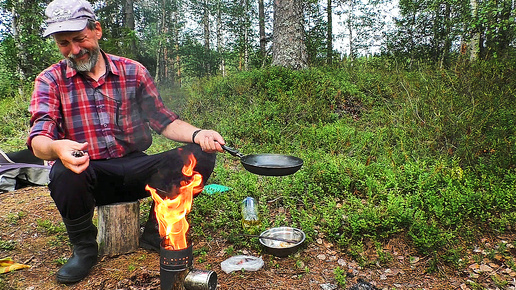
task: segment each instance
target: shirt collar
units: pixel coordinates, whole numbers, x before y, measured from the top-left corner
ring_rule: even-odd
[[[105,60],[106,64],[106,74],[110,72],[117,76],[119,75],[119,71],[117,67],[114,63],[110,55],[105,53],[101,50],[101,52]]]

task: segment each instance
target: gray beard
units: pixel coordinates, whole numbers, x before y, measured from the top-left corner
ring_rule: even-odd
[[[97,48],[96,49],[88,50],[81,50],[81,52],[77,55],[70,54],[66,59],[69,66],[79,72],[91,72],[91,71],[95,66],[98,60],[99,54],[100,54],[100,50],[101,49]],[[88,60],[84,62],[76,62],[75,59],[79,57],[88,52],[89,52],[90,56]]]

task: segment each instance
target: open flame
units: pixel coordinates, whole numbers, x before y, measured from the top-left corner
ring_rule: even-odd
[[[190,212],[194,195],[202,191],[202,175],[193,170],[197,161],[192,153],[188,156],[189,163],[182,168],[182,172],[184,176],[189,177],[187,181],[181,181],[181,185],[178,193],[176,197],[172,199],[167,197],[163,198],[157,194],[155,189],[147,185],[145,189],[150,192],[152,197],[155,202],[155,211],[159,226],[159,234],[164,240],[163,246],[169,250],[178,250],[187,248],[186,234],[189,228],[189,224],[186,220],[186,215]]]

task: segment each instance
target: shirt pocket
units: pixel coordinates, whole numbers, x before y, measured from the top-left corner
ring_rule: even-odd
[[[144,126],[144,119],[139,105],[136,99],[135,92],[130,90],[126,90],[117,96],[117,101],[115,104],[116,108],[114,117],[115,121],[115,130],[119,130],[119,133],[124,134],[134,134],[142,130],[142,126]]]

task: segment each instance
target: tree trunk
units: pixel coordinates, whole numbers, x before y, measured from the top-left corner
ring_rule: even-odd
[[[161,38],[158,42],[156,56],[156,70],[154,79],[157,84],[161,83],[162,77],[162,71],[164,70],[163,55],[163,42]],[[161,11],[161,16],[158,22],[158,30],[162,31],[161,30],[164,25],[164,9],[163,5],[165,1],[160,1],[162,2]]]
[[[168,42],[169,34],[169,12],[166,8],[170,6],[166,0],[162,0],[161,3],[162,4],[160,10],[161,14],[158,23],[158,29],[160,32],[160,36],[157,49],[156,60],[156,68],[155,81],[157,84],[167,82],[172,82],[175,80],[169,80],[168,73],[168,52],[169,40]]]
[[[247,71],[248,70],[249,62],[249,31],[250,27],[249,4],[248,0],[241,0],[240,2],[243,9],[242,11],[243,21],[242,29],[243,33],[242,38],[243,36],[242,43],[242,54],[241,63],[240,67]]]
[[[331,65],[332,64],[333,54],[333,43],[332,22],[332,0],[327,0],[327,64]]]
[[[444,30],[443,41],[444,43],[442,49],[440,63],[440,67],[443,68],[444,66],[448,61],[450,50],[451,50],[452,40],[450,36],[452,28],[451,25],[451,5],[448,3],[443,4],[446,5],[444,19]]]
[[[258,0],[259,16],[259,27],[260,47],[260,54],[262,58],[262,67],[265,62],[266,56],[266,44],[265,23],[265,14],[264,9],[265,11],[264,4],[264,0]]]
[[[209,13],[208,0],[204,0],[203,5],[203,19],[202,21],[203,25],[204,45],[204,46],[207,52],[210,48],[210,28]]]
[[[175,46],[176,52],[176,60],[175,65],[177,69],[176,78],[174,79],[177,79],[177,84],[180,88],[182,86],[181,65],[181,60],[179,52],[179,44],[176,44],[176,48]]]
[[[26,59],[25,55],[22,53],[24,50],[21,40],[21,34],[20,36],[21,26],[21,18],[16,12],[15,8],[13,6],[12,13],[14,15],[12,23],[13,27],[13,37],[14,41],[17,51],[18,60],[16,70],[19,76],[20,84],[18,88],[19,95],[23,97],[25,95],[24,88],[23,84],[25,83],[26,77],[23,67],[24,59]]]
[[[304,18],[301,0],[274,0],[273,42],[273,54],[272,65],[285,67],[295,69],[303,69],[308,67],[308,58],[304,32]]]
[[[356,55],[356,49],[354,43],[354,39],[352,18],[350,14],[350,17],[348,17],[347,24],[348,31],[349,37],[349,44],[350,48],[349,59],[351,60],[355,59]],[[353,6],[351,6],[351,11],[353,11]],[[353,2],[352,0],[351,3]]]
[[[179,37],[180,29],[178,23],[180,18],[180,14],[177,10],[172,13],[172,17],[171,21],[173,24],[172,31],[173,29],[173,38],[175,42],[174,48],[175,56],[175,60],[173,57],[172,60],[171,69],[172,73],[170,75],[171,80],[171,84],[176,84],[180,87],[182,86],[181,71],[181,61],[179,45]]]
[[[134,4],[133,0],[126,0],[125,3],[125,9],[124,7],[125,13],[125,17],[124,26],[131,31],[134,31],[135,27],[134,8]],[[138,53],[136,45],[136,38],[132,37],[130,41],[130,48],[132,52],[134,55],[138,55]]]
[[[225,63],[223,51],[223,39],[222,30],[223,26],[222,19],[222,13],[221,0],[217,1],[217,27],[216,29],[217,51],[221,59],[220,66],[219,68],[223,77],[225,77]]]
[[[97,241],[99,245],[99,255],[115,256],[136,251],[139,245],[140,226],[139,225],[139,201],[131,202],[119,203],[101,206],[98,207],[98,230]]]
[[[480,41],[481,37],[480,32],[476,27],[472,34],[470,48],[470,60],[473,61],[477,60],[480,52]],[[470,2],[472,17],[473,21],[476,21],[478,18],[478,4],[477,0],[470,0]]]
[[[244,0],[244,13],[245,17],[244,32],[244,70],[248,71],[249,61],[249,26],[250,28],[249,12],[248,8],[249,4],[247,0]]]
[[[210,50],[210,22],[209,17],[210,13],[208,5],[208,0],[204,0],[203,5],[203,17],[202,24],[203,22],[204,40],[204,44],[205,54],[209,54]],[[207,60],[205,64],[206,73],[209,75],[211,74],[211,69],[209,59]]]

